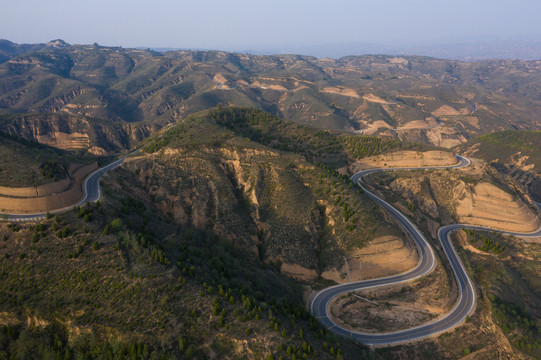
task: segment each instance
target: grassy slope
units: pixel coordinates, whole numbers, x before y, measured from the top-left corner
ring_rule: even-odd
[[[509,131],[497,132],[481,136],[459,147],[462,151],[478,145],[478,149],[474,154],[475,156],[483,159],[489,162],[496,161],[503,163],[510,163],[517,160],[520,156],[528,156],[527,164],[534,164],[537,171],[541,170],[541,131]]]
[[[513,179],[517,183],[522,186],[531,197],[538,200],[541,199],[541,179],[539,176],[541,172],[541,132],[537,131],[503,131],[484,135],[458,147],[458,151],[471,156],[482,159],[488,162],[499,171]]]
[[[350,187],[347,177],[338,175],[331,167],[346,166],[355,158],[409,146],[368,137],[359,138],[319,131],[286,122],[257,111],[245,109],[217,109],[191,118],[149,140],[145,148],[150,154],[112,173],[104,185],[105,200],[99,205],[43,222],[43,228],[0,225],[0,271],[6,281],[1,284],[0,354],[34,357],[46,354],[113,354],[143,358],[160,355],[231,358],[237,357],[260,358],[270,354],[287,358],[299,348],[302,357],[304,341],[312,346],[307,358],[335,358],[338,346],[344,358],[357,357],[367,350],[326,333],[302,310],[298,286],[279,275],[272,261],[266,266],[260,260],[277,254],[292,243],[296,261],[302,256],[316,252],[316,267],[325,268],[325,262],[362,245],[364,237],[389,231],[378,210],[371,207],[363,195]],[[164,201],[188,191],[207,202],[205,192],[212,188],[210,179],[220,195],[216,214],[226,230],[249,239],[250,234],[265,240],[256,247],[261,257],[242,251],[243,246],[231,247],[223,228],[218,232],[195,229],[192,222],[177,226],[161,205]],[[453,358],[463,353],[484,348],[476,327],[485,324],[475,316],[463,332],[441,335],[438,340],[384,350],[384,357],[432,357]],[[260,220],[268,224],[268,236],[257,228],[253,219],[254,204],[250,198],[252,184],[256,190]],[[325,214],[316,233],[319,240],[315,248],[302,225],[313,224],[316,213]],[[523,323],[509,310],[501,321],[518,323],[518,347],[524,348]],[[529,279],[534,268],[528,261],[521,272]],[[242,171],[231,168],[237,160]],[[27,328],[28,319],[39,326]],[[502,302],[494,296],[494,304],[501,307]]]
[[[4,134],[0,133],[0,186],[16,187],[33,186],[39,185],[62,179],[67,176],[67,168],[71,161],[82,161],[74,156],[66,154],[60,151],[34,143],[13,138]]]
[[[541,279],[539,275],[541,267],[537,260],[541,252],[541,246],[536,243],[527,243],[512,237],[505,237],[498,233],[476,232],[468,232],[467,241],[487,255],[483,255],[462,249],[461,254],[480,288],[481,307],[491,313],[492,318],[515,349],[534,358],[541,356],[541,329],[539,325],[541,316],[538,305],[541,300]]]
[[[0,357],[42,358],[60,356],[66,358],[111,356],[147,359],[161,356],[195,358],[268,358],[269,353],[275,357],[342,358],[378,355],[346,340],[334,337],[324,329],[303,309],[299,285],[279,275],[274,266],[264,265],[258,257],[225,240],[224,234],[186,224],[179,225],[152,204],[160,205],[159,196],[143,179],[144,167],[133,166],[138,159],[108,175],[103,184],[104,199],[99,203],[35,224],[0,224],[0,273],[3,279],[0,285]],[[231,182],[258,175],[260,180],[261,218],[271,224],[272,232],[266,253],[284,247],[288,236],[302,231],[322,200],[336,221],[336,225],[322,224],[320,252],[329,254],[333,246],[341,252],[361,245],[366,233],[393,231],[382,220],[382,215],[363,205],[364,196],[348,186],[349,181],[321,163],[310,163],[301,155],[270,148],[240,136],[216,123],[212,118],[202,116],[186,121],[149,143],[148,148],[159,145],[163,150],[180,151],[184,155],[205,155],[204,161],[195,161],[191,171],[186,157],[168,157],[166,151],[153,154],[152,166],[163,167],[164,174],[156,173],[158,183],[170,189],[188,190],[207,177],[206,170],[223,176],[214,181],[220,194],[219,218],[235,232],[258,230],[246,220],[251,220],[246,198]],[[311,145],[310,129],[299,153],[316,157],[326,163],[347,163],[347,156],[331,150],[341,142],[324,143],[319,154],[315,145]],[[224,161],[236,159],[223,156],[226,151],[242,154],[240,161],[242,172],[223,172]],[[345,219],[345,209],[355,211]],[[352,230],[345,229],[348,223],[355,226]],[[267,114],[251,112],[261,118]]]

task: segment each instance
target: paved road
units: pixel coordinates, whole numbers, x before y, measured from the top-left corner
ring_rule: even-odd
[[[438,232],[438,237],[448,258],[458,283],[460,292],[458,301],[454,308],[445,316],[427,324],[400,331],[378,334],[368,334],[347,330],[334,323],[329,316],[329,302],[336,296],[356,290],[389,285],[413,280],[429,273],[434,269],[436,261],[433,250],[423,235],[409,219],[389,204],[364,188],[359,181],[364,176],[378,171],[401,170],[416,170],[416,168],[395,168],[393,169],[374,169],[362,171],[353,175],[351,179],[361,187],[369,197],[378,203],[391,213],[413,238],[418,246],[420,255],[420,261],[416,268],[406,273],[380,279],[368,280],[333,286],[319,292],[313,299],[311,305],[311,312],[324,326],[335,333],[352,338],[369,345],[387,345],[421,339],[450,329],[463,322],[466,318],[475,309],[475,291],[472,283],[452,246],[449,236],[451,232],[461,228],[468,228],[478,230],[493,230],[485,228],[461,224],[450,225],[440,228]],[[471,161],[458,155],[459,164],[453,166],[445,167],[429,167],[423,169],[448,168],[461,168],[469,165]],[[538,231],[530,234],[508,233],[518,236],[536,237],[541,235],[541,227]]]
[[[83,185],[84,193],[84,198],[78,203],[65,208],[58,209],[50,211],[50,214],[54,214],[70,210],[75,206],[80,206],[87,202],[96,202],[101,196],[101,192],[99,182],[102,176],[107,172],[121,165],[127,156],[138,152],[141,150],[137,150],[110,164],[98,169],[86,178]],[[25,221],[45,219],[47,213],[36,213],[34,214],[9,214],[6,220],[15,221]]]

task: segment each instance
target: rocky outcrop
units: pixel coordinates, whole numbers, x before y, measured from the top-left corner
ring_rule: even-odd
[[[80,88],[77,88],[70,91],[63,95],[55,97],[46,101],[39,109],[40,112],[53,113],[58,111],[62,109],[67,104],[80,95],[84,94],[85,90]]]
[[[73,115],[39,114],[23,115],[15,117],[9,122],[0,127],[1,130],[13,136],[29,140],[60,149],[70,151],[82,149],[86,149],[94,155],[106,155],[129,149],[132,144],[142,140],[158,130],[160,126],[149,124],[141,124],[135,125],[127,123],[105,124],[96,120]]]
[[[152,200],[160,210],[180,224],[211,232],[222,238],[227,239],[235,246],[256,256],[264,262],[278,266],[283,273],[297,279],[312,280],[318,275],[318,259],[317,250],[322,221],[312,196],[287,167],[288,163],[276,152],[262,149],[204,148],[194,151],[179,150],[166,148],[162,152],[128,162],[126,168],[137,173],[138,180],[149,193]]]

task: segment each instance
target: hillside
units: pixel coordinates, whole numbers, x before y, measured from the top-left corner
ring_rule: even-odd
[[[29,141],[27,141],[12,137],[4,133],[0,132],[0,187],[32,187],[57,181],[67,177],[70,163],[88,163],[94,161],[94,157],[90,156],[77,156],[73,154],[58,150],[54,148]]]
[[[396,202],[397,206],[407,213],[424,214],[416,218],[417,223],[423,223],[434,237],[439,226],[454,223],[462,223],[487,227],[516,232],[532,232],[539,228],[538,210],[531,202],[528,195],[512,182],[500,174],[493,168],[481,163],[475,163],[468,169],[464,169],[458,173],[450,173],[445,170],[433,171],[429,174],[420,174],[416,172],[398,171],[390,173],[380,173],[369,176],[369,181],[385,188],[385,198]]]
[[[49,48],[60,48],[69,46],[70,45],[64,42],[65,41],[59,39],[51,41],[47,43],[35,44],[17,44],[5,39],[0,39],[0,63],[7,61],[12,57],[22,55],[26,53],[34,52]]]
[[[490,163],[503,173],[507,174],[515,181],[523,186],[537,201],[541,200],[541,179],[539,176],[541,172],[541,132],[537,131],[504,131],[484,135],[470,141],[458,147],[457,150],[469,156],[473,156],[484,160]]]
[[[454,237],[463,261],[476,281],[480,304],[460,329],[414,343],[374,351],[333,335],[308,314],[306,305],[313,292],[329,285],[396,274],[415,268],[420,257],[414,245],[392,218],[349,180],[359,168],[447,165],[457,162],[451,148],[474,158],[472,166],[465,169],[377,173],[365,178],[370,187],[408,216],[431,241],[439,258],[434,273],[406,284],[345,295],[331,305],[332,315],[345,326],[370,332],[403,329],[446,314],[454,305],[459,291],[436,238],[438,226],[458,222],[529,232],[539,226],[538,213],[529,195],[541,200],[539,133],[523,129],[538,129],[540,61],[489,61],[466,63],[420,57],[365,56],[332,60],[293,55],[260,56],[211,51],[159,52],[85,45],[72,46],[59,41],[33,46],[0,42],[0,187],[48,187],[51,195],[61,197],[52,182],[70,182],[76,169],[136,147],[142,149],[102,180],[102,200],[37,223],[0,223],[0,358],[140,358],[256,359],[441,358],[482,358],[539,356],[539,286],[538,245],[485,233],[464,232]],[[22,203],[12,192],[11,200]]]
[[[498,232],[481,232],[466,230],[451,235],[456,249],[475,282],[478,303],[475,311],[458,332],[441,335],[435,342],[426,341],[423,345],[411,347],[404,351],[411,357],[431,358],[423,354],[426,348],[440,354],[459,348],[463,350],[462,355],[472,354],[472,358],[538,358],[541,347],[537,325],[541,315],[536,306],[541,296],[539,284],[541,267],[535,259],[541,248],[538,240],[502,235]],[[393,205],[414,220],[423,232],[431,237],[436,251],[441,251],[441,246],[437,240],[437,229],[443,225],[458,223],[486,226],[505,231],[529,232],[539,229],[539,210],[531,202],[528,194],[509,177],[484,161],[475,159],[470,166],[459,170],[405,171],[382,172],[367,176],[364,181]],[[345,296],[335,304],[333,310],[340,321],[348,326],[377,331],[402,328],[429,320],[447,313],[454,303],[457,289],[445,280],[445,272],[441,273],[437,270],[425,278],[407,285],[364,291],[357,294],[374,302],[370,304],[355,297]],[[366,317],[372,320],[364,324]]]
[[[399,161],[449,163],[455,160],[450,152],[430,146],[334,132],[303,126],[255,109],[219,106],[190,116],[156,133],[142,144],[143,151],[127,159],[125,165],[103,178],[102,201],[35,224],[0,223],[0,272],[5,279],[0,286],[0,355],[8,358],[77,357],[159,358],[163,355],[184,358],[232,359],[237,358],[347,358],[430,358],[435,354],[448,360],[472,351],[489,356],[515,354],[511,347],[503,349],[489,345],[507,338],[496,328],[481,334],[479,327],[493,326],[485,306],[458,332],[447,333],[421,342],[373,351],[331,334],[307,313],[304,306],[311,290],[331,284],[399,273],[415,266],[418,258],[410,239],[367,196],[350,182],[349,176],[356,166],[395,166]],[[444,170],[424,174],[420,184],[418,172],[379,174],[374,182],[385,193],[384,197],[415,219],[425,233],[434,235],[438,223],[455,222],[454,195],[466,200],[470,187],[487,182],[505,192],[518,191],[506,199],[505,208],[528,200],[519,190],[504,182],[493,168],[476,165],[457,174]],[[433,274],[401,287],[361,295],[406,314],[397,322],[396,311],[381,312],[377,306],[360,308],[345,298],[346,323],[357,328],[359,319],[370,320],[360,328],[377,331],[408,327],[449,311],[458,291],[444,262],[439,263]],[[483,299],[484,306],[495,304],[507,313],[495,312],[500,324],[513,322],[511,299],[492,291],[495,301]],[[512,333],[521,336],[515,348],[524,353],[524,338],[533,331],[529,321]],[[512,246],[494,242],[485,249],[491,253]],[[537,250],[527,249],[513,256],[529,256]],[[519,307],[527,310],[534,296]],[[519,270],[528,274],[532,271],[527,264]],[[462,184],[461,192],[452,191],[453,185]],[[488,289],[495,280],[488,279],[485,285]]]
[[[359,138],[335,135],[293,124],[257,110],[237,108],[218,108],[189,118],[154,138],[144,148],[148,154],[131,160],[125,167],[137,174],[138,185],[148,190],[151,198],[162,213],[181,224],[188,224],[200,229],[211,229],[240,248],[250,252],[266,263],[272,264],[284,274],[293,278],[311,283],[320,278],[344,281],[345,274],[344,261],[372,240],[385,236],[395,236],[400,234],[380,210],[351,184],[349,178],[329,168],[327,164],[346,169],[356,153],[376,154],[403,145],[398,143],[365,138],[373,142],[354,143]]]
[[[355,354],[378,355],[346,340],[336,338],[318,325],[301,306],[300,291],[295,284],[279,276],[276,271],[233,249],[227,241],[188,226],[178,226],[165,220],[155,208],[131,197],[134,188],[122,184],[131,173],[122,172],[108,178],[104,185],[108,194],[103,201],[36,224],[0,224],[0,270],[3,280],[0,284],[0,356],[7,358],[126,358],[139,359],[188,358],[233,359],[238,357],[255,359],[295,355],[321,359],[349,358]]]
[[[420,57],[362,56],[334,60],[292,55],[261,56],[213,51],[181,51],[162,53],[145,50],[100,47],[95,45],[37,47],[32,52],[12,51],[0,68],[0,114],[12,114],[1,118],[1,128],[11,134],[69,149],[90,148],[95,153],[110,153],[125,149],[162,127],[188,115],[220,104],[255,107],[296,122],[326,129],[372,134],[448,147],[462,143],[473,137],[497,130],[514,129],[534,129],[540,125],[536,116],[541,106],[536,85],[540,75],[539,62],[497,60],[469,63]],[[81,129],[90,135],[88,139],[81,138]]]
[[[104,198],[98,202],[40,222],[23,224],[0,223],[0,272],[4,280],[0,285],[0,356],[26,358],[130,357],[136,359],[173,358],[248,359],[275,358],[344,359],[361,356],[382,359],[381,354],[333,335],[308,314],[304,307],[305,290],[298,282],[318,286],[347,279],[342,267],[345,257],[384,237],[402,235],[380,210],[344,176],[324,164],[350,164],[354,154],[376,155],[405,145],[372,137],[361,143],[351,138],[300,126],[252,109],[218,108],[192,116],[149,139],[141,152],[102,180]],[[294,147],[291,138],[304,138]],[[389,263],[381,262],[380,269],[389,269]]]

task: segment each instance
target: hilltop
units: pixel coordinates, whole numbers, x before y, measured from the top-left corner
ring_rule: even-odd
[[[58,48],[67,47],[71,45],[60,39],[53,40],[47,43],[35,44],[17,44],[5,39],[0,39],[0,64],[8,60],[12,57],[28,53],[39,51],[48,48]]]

